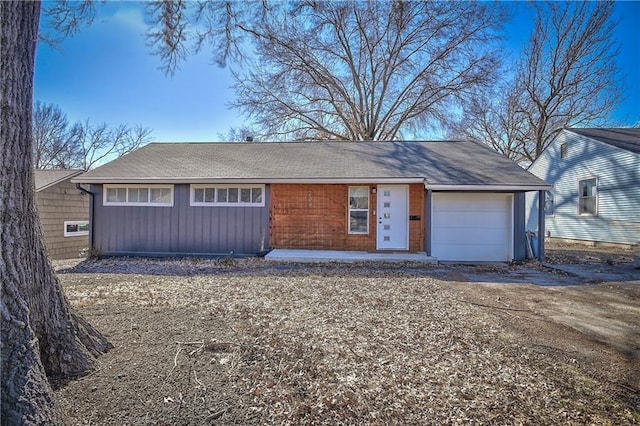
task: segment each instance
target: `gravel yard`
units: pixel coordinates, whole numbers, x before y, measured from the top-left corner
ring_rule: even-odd
[[[469,282],[470,267],[371,264],[326,266],[266,264],[263,260],[105,259],[58,263],[59,275],[70,302],[116,346],[99,360],[98,370],[57,390],[56,394],[73,425],[104,424],[457,424],[480,423],[513,424],[638,424],[640,420],[640,285],[633,283],[605,283],[560,287],[523,284]],[[581,329],[582,319],[594,316],[616,321],[612,329]],[[473,267],[472,274],[497,273],[490,267]],[[518,266],[496,272],[518,274]],[[558,272],[542,271],[552,282]]]

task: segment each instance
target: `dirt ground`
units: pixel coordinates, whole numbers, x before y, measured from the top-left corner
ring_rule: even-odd
[[[582,275],[532,263],[506,266],[441,266],[364,264],[292,265],[268,263],[261,259],[225,260],[183,259],[108,259],[56,263],[69,302],[113,343],[116,348],[100,357],[97,370],[55,391],[71,425],[160,424],[192,425],[209,424],[603,424],[640,424],[640,271],[616,276],[616,270],[626,270],[634,256],[631,251],[564,246],[549,247],[548,259],[560,265],[582,265]],[[611,268],[609,282],[583,278],[591,269]]]

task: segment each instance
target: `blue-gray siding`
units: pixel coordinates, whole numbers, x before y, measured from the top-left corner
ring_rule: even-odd
[[[201,207],[189,206],[190,188],[188,184],[179,184],[174,186],[174,207],[103,206],[102,185],[92,185],[90,189],[94,192],[93,227],[93,249],[103,254],[223,254],[233,252],[237,254],[255,254],[269,248],[269,186],[265,191],[265,207]]]
[[[513,222],[514,253],[513,254],[514,260],[522,260],[526,259],[526,246],[527,242],[526,238],[525,221],[525,193],[514,193],[513,210],[514,208],[513,215],[514,215]]]
[[[546,216],[545,224],[547,236],[580,240],[633,244],[640,244],[640,155],[578,135],[564,130],[530,167],[530,172],[554,185],[554,214]],[[597,178],[597,216],[582,215],[578,214],[578,182],[582,179]],[[527,229],[536,230],[538,224],[537,215],[538,193],[527,195]],[[567,158],[560,159],[560,145],[567,143]]]

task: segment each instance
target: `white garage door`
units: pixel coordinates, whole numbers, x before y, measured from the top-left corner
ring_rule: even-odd
[[[505,194],[434,193],[432,200],[432,256],[443,261],[509,261],[513,259],[512,238],[512,194]]]

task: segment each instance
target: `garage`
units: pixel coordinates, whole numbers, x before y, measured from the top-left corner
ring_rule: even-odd
[[[432,250],[431,255],[441,261],[511,261],[513,257],[513,195],[497,193],[433,193],[432,202],[432,234],[431,238]]]

